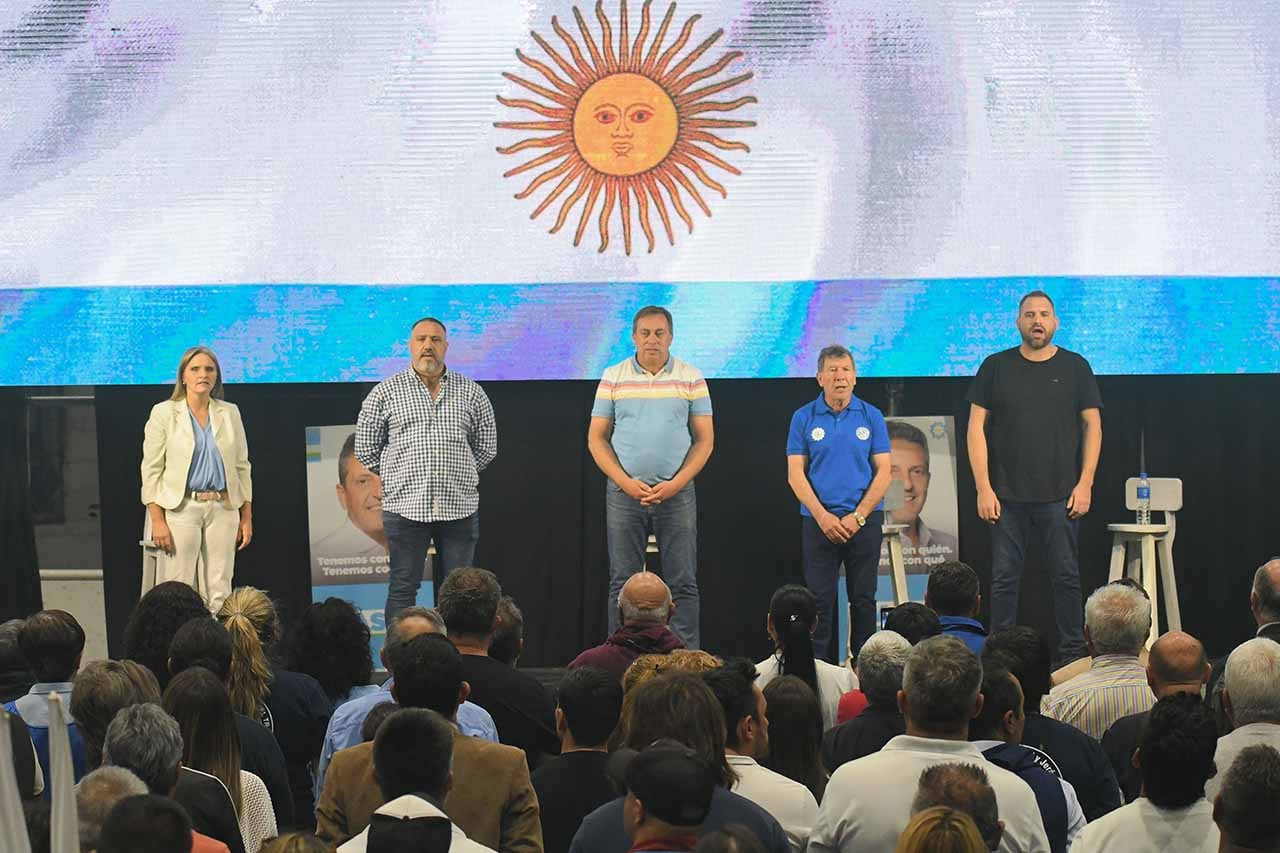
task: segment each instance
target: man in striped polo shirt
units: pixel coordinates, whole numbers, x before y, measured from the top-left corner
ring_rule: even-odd
[[[1042,703],[1042,714],[1073,725],[1099,741],[1110,726],[1122,717],[1150,710],[1157,701],[1148,682],[1146,669],[1139,657],[1151,628],[1151,604],[1143,590],[1115,581],[1096,589],[1086,601],[1084,633],[1092,661],[1090,670],[1053,688]]]
[[[589,426],[588,447],[596,463],[609,480],[606,490],[606,518],[610,568],[608,610],[610,634],[619,629],[618,595],[629,576],[644,568],[647,536],[652,531],[661,557],[663,578],[671,589],[675,610],[669,626],[691,650],[699,647],[699,596],[696,573],[696,501],[693,481],[711,455],[714,439],[711,404],[705,380],[696,368],[668,354],[674,330],[670,312],[660,306],[646,306],[636,313],[631,330],[636,355],[606,369],[596,393]]]

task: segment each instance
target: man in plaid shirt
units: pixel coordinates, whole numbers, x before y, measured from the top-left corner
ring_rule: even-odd
[[[385,617],[388,625],[396,612],[415,603],[429,544],[434,541],[437,552],[435,582],[437,586],[452,569],[472,563],[479,534],[477,475],[497,456],[497,431],[492,405],[478,383],[446,368],[447,330],[441,321],[428,317],[413,324],[409,341],[410,367],[379,383],[363,401],[357,424],[354,455],[369,471],[381,477],[383,492],[382,511],[390,558],[390,575]]]

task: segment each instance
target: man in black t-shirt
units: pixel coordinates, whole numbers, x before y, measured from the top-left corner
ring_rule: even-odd
[[[1101,399],[1092,370],[1085,358],[1051,343],[1059,321],[1049,295],[1037,290],[1027,294],[1019,303],[1017,326],[1022,338],[1021,346],[990,355],[982,364],[967,396],[971,406],[967,443],[977,490],[978,514],[993,526],[991,612],[992,632],[1016,624],[1019,590],[1028,539],[1034,533],[1041,540],[1051,576],[1058,637],[1056,660],[1060,666],[1086,654],[1078,560],[1078,519],[1088,512],[1101,443]]]

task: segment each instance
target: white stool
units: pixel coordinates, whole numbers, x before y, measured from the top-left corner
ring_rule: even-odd
[[[900,509],[905,505],[904,486],[903,482],[895,479],[891,481],[884,498],[885,516],[888,520],[882,526],[884,540],[888,549],[893,596],[895,605],[903,604],[909,600],[902,543],[902,534],[908,526],[892,522],[892,512]]]
[[[1117,581],[1124,575],[1140,583],[1150,597],[1152,622],[1147,647],[1157,639],[1159,620],[1159,593],[1163,591],[1169,630],[1182,630],[1172,549],[1176,533],[1176,513],[1182,509],[1182,481],[1176,478],[1150,478],[1150,510],[1163,512],[1164,524],[1108,524],[1108,530],[1114,533],[1108,582]],[[1136,511],[1138,478],[1129,478],[1125,484],[1125,505],[1128,510]],[[1129,545],[1134,547],[1133,555],[1126,558]],[[1157,585],[1157,566],[1160,577]]]

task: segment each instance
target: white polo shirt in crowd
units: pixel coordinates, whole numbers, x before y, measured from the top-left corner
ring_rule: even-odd
[[[731,788],[732,792],[751,801],[769,813],[782,826],[792,850],[798,853],[804,851],[817,815],[818,807],[816,799],[806,786],[759,764],[751,757],[727,753],[727,761],[739,778]]]
[[[941,763],[970,763],[984,769],[997,798],[999,815],[1005,826],[999,850],[1009,853],[1048,853],[1050,848],[1032,788],[1014,774],[986,760],[974,744],[968,742],[900,735],[889,741],[880,751],[840,766],[829,780],[807,848],[810,853],[893,853],[899,837],[910,821],[910,809],[923,770]]]
[[[836,726],[839,701],[843,694],[859,688],[859,683],[852,670],[848,667],[834,665],[822,660],[814,659],[819,692],[819,701],[822,712],[824,731]],[[781,666],[777,656],[773,655],[756,664],[757,678],[755,683],[761,689],[781,675]]]
[[[1211,803],[1219,792],[1228,770],[1242,751],[1247,747],[1259,745],[1267,745],[1280,751],[1280,725],[1272,723],[1253,723],[1240,726],[1218,740],[1214,759],[1217,772],[1206,784],[1205,797]]]
[[[1212,804],[1203,797],[1184,809],[1160,809],[1143,796],[1133,801],[1086,825],[1071,847],[1071,853],[1101,853],[1105,851],[1123,851],[1127,853],[1167,853],[1172,850],[1181,853],[1217,853],[1220,833],[1212,817]]]

